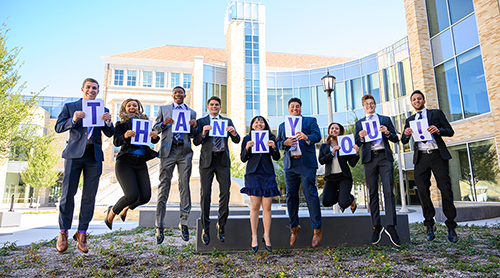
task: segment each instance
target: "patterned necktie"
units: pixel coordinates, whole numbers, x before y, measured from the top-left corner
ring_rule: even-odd
[[[88,127],[88,134],[87,139],[89,140],[91,137],[93,133],[94,127]]]
[[[183,137],[181,133],[174,133],[174,142],[177,143],[183,143]],[[181,105],[177,106],[176,105],[175,109],[182,110],[182,109]]]

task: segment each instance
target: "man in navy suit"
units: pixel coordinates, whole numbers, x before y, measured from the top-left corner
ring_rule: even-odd
[[[301,228],[298,215],[299,205],[299,188],[301,183],[309,211],[311,226],[314,230],[313,232],[312,247],[318,246],[322,238],[322,223],[320,205],[316,184],[316,171],[318,167],[315,144],[321,140],[320,130],[318,126],[316,118],[302,116],[302,132],[296,132],[296,136],[287,138],[285,130],[285,123],[281,123],[279,127],[277,142],[278,148],[285,151],[284,158],[287,208],[289,217],[289,225],[291,233],[290,238],[290,245],[293,246],[297,239],[298,233]],[[302,103],[299,98],[291,98],[288,102],[288,111],[290,116],[301,116],[301,107]]]
[[[388,141],[395,143],[399,141],[394,127],[390,118],[388,117],[376,114],[376,103],[373,95],[364,95],[362,98],[363,107],[367,116],[359,120],[355,124],[356,130],[355,135],[356,144],[362,148],[362,152],[361,161],[364,166],[365,179],[369,194],[369,203],[372,223],[373,227],[372,238],[372,244],[377,244],[380,240],[381,236],[384,231],[389,237],[392,243],[399,247],[401,243],[395,227],[397,225],[396,216],[394,188],[394,173],[393,164],[394,160],[392,150]],[[364,141],[368,134],[362,127],[362,121],[371,120],[378,121],[380,126],[378,131],[382,133],[382,139],[369,142]],[[379,174],[382,183],[385,205],[385,218],[387,226],[385,229],[381,224],[379,202],[379,193],[378,188]]]
[[[210,221],[210,211],[212,184],[214,174],[219,184],[219,214],[217,226],[218,241],[225,242],[225,232],[224,227],[227,221],[229,211],[228,207],[230,195],[230,188],[231,182],[230,169],[231,165],[228,144],[228,137],[213,137],[209,135],[209,131],[213,128],[210,124],[212,119],[227,120],[228,124],[226,130],[233,143],[240,143],[240,137],[233,124],[231,119],[223,117],[219,114],[221,107],[221,102],[220,98],[216,96],[212,96],[207,103],[208,115],[197,120],[198,131],[192,142],[197,146],[202,145],[199,164],[201,188],[200,193],[201,218],[202,230],[202,241],[204,245],[208,245],[210,241],[209,231]]]
[[[456,216],[456,209],[454,205],[453,195],[451,181],[449,174],[449,160],[452,158],[441,136],[454,136],[454,131],[442,111],[438,109],[425,109],[425,95],[420,91],[416,89],[411,96],[411,103],[417,113],[408,118],[406,121],[404,133],[401,138],[402,143],[408,143],[413,132],[409,125],[410,121],[422,119],[427,119],[428,123],[428,127],[427,131],[432,134],[432,140],[419,142],[414,142],[414,154],[413,163],[415,164],[414,173],[415,180],[418,190],[424,217],[424,224],[427,228],[427,240],[432,241],[435,237],[434,233],[436,229],[434,225],[434,220],[435,210],[430,197],[430,189],[431,184],[430,180],[432,172],[437,182],[437,186],[441,192],[443,212],[447,219],[445,223],[448,228],[448,241],[455,243],[458,241],[458,236],[455,231],[457,224],[454,220]]]
[[[78,100],[77,102],[65,103],[55,125],[55,130],[57,133],[70,132],[68,144],[61,155],[65,159],[64,168],[64,176],[61,191],[59,222],[60,232],[58,238],[56,248],[59,252],[64,252],[68,246],[68,231],[71,227],[72,223],[74,208],[74,197],[77,191],[81,173],[83,172],[83,182],[81,206],[79,216],[79,221],[78,230],[73,237],[77,242],[77,248],[86,253],[89,251],[86,243],[87,237],[86,232],[94,213],[95,197],[97,192],[99,180],[102,170],[102,161],[105,159],[102,151],[102,140],[101,131],[108,137],[112,137],[114,133],[114,129],[108,109],[106,108],[102,118],[105,122],[104,127],[83,127],[82,122],[86,116],[82,109],[82,99]],[[84,80],[81,90],[83,93],[83,99],[88,100],[94,100],[99,92],[99,83],[94,79],[88,78]]]

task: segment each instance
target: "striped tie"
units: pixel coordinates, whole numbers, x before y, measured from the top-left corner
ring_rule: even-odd
[[[89,140],[91,137],[93,133],[94,127],[88,127],[88,134],[87,139]]]

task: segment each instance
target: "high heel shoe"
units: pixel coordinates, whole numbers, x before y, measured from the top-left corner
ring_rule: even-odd
[[[120,217],[123,223],[124,222],[126,221],[126,215],[127,217],[128,208],[125,213],[125,214],[120,213]]]
[[[110,212],[111,211],[113,206],[109,206],[107,210],[107,212],[105,218],[105,223],[107,227],[111,230],[112,230],[112,222],[109,222],[108,219]]]
[[[268,252],[272,252],[272,248],[271,245],[267,246],[269,245],[265,245],[266,249]],[[265,244],[264,234],[262,237],[262,242]]]
[[[258,251],[259,247],[258,245],[254,247],[253,246],[251,247],[254,253]]]
[[[357,208],[357,203],[354,201],[356,200],[353,201],[355,205],[354,208],[351,207],[352,214],[353,212],[354,214]]]

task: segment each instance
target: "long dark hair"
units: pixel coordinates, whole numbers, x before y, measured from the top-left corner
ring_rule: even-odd
[[[250,127],[249,136],[251,136],[251,131],[254,130],[252,126],[253,126],[253,124],[256,120],[260,120],[264,122],[265,126],[264,130],[268,130],[269,132],[269,139],[271,140],[275,140],[276,137],[275,136],[272,132],[268,123],[266,119],[262,116],[256,116],[251,120]]]
[[[329,135],[329,131],[332,125],[337,125],[339,128],[339,135],[344,135],[345,130],[343,126],[339,123],[333,122],[328,126],[328,133]],[[330,135],[327,138],[327,143],[329,143],[333,140],[335,139],[336,141],[336,136]]]
[[[124,122],[129,121],[132,117],[136,116],[139,119],[148,119],[148,117],[147,116],[143,114],[144,109],[140,101],[136,99],[129,98],[124,101],[121,105],[119,113],[119,116],[122,122]],[[138,110],[136,114],[134,115],[131,114],[126,112],[126,106],[130,101],[135,101],[138,105]]]

